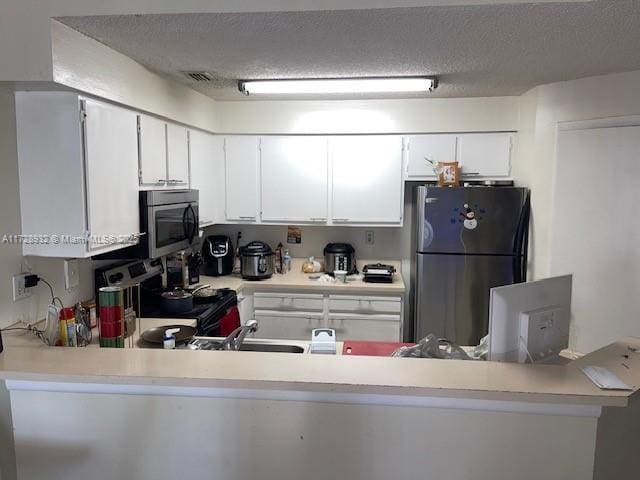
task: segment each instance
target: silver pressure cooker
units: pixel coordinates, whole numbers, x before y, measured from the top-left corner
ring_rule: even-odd
[[[269,245],[260,241],[253,241],[244,246],[240,247],[239,252],[241,267],[241,272],[242,278],[249,280],[260,280],[270,278],[274,272],[274,253]]]

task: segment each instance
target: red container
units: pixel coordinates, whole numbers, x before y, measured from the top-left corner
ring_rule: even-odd
[[[66,307],[60,310],[59,318],[63,320],[74,319],[75,317],[75,309],[71,307]]]
[[[118,306],[100,306],[100,337],[107,337],[105,338],[117,337],[123,335],[123,326],[122,307]]]

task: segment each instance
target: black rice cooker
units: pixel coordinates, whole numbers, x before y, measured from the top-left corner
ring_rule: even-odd
[[[257,280],[268,279],[273,275],[275,262],[274,259],[274,253],[269,245],[260,241],[253,241],[244,246],[240,247],[239,252],[241,267],[241,272],[242,278],[249,280]]]
[[[329,243],[324,248],[325,272],[331,275],[333,275],[335,271],[345,271],[349,274],[357,273],[355,258],[355,249],[351,244],[345,243]]]

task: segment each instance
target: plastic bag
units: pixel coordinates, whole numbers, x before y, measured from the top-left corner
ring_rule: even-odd
[[[479,344],[472,349],[474,350],[469,351],[468,354],[472,359],[477,360],[485,360],[488,358],[489,348],[489,335],[487,335],[481,339]]]
[[[394,357],[434,358],[443,359],[474,360],[460,346],[446,339],[438,338],[433,334],[429,334],[415,345],[410,347],[406,346],[401,347],[394,351],[392,355]]]

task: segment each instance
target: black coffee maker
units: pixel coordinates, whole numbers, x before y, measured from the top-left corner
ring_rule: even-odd
[[[232,273],[234,265],[234,251],[232,241],[228,236],[220,235],[205,236],[202,246],[202,255],[204,263],[203,266],[204,274],[210,276],[217,276],[228,275]]]

